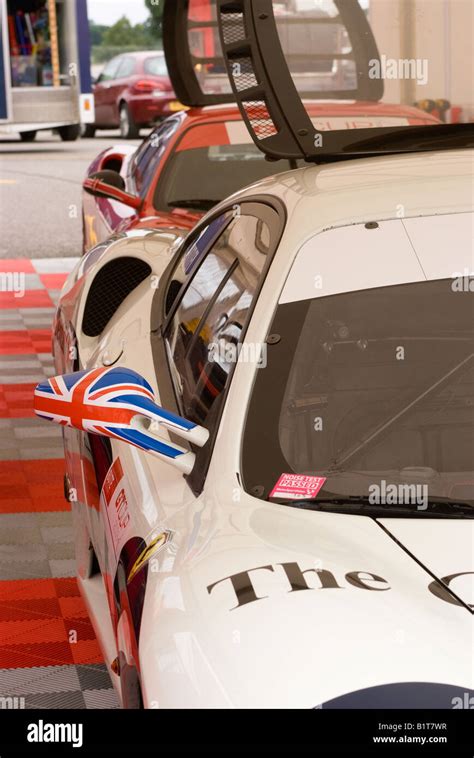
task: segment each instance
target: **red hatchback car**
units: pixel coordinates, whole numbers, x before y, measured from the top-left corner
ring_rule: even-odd
[[[112,59],[105,67],[94,86],[95,106],[95,122],[87,126],[84,137],[94,137],[96,129],[107,129],[120,127],[121,137],[127,139],[137,138],[141,127],[151,126],[163,118],[183,108],[176,99],[168,73],[165,57],[161,51],[147,51],[123,54]]]

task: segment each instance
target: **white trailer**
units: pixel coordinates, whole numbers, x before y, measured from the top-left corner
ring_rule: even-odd
[[[0,38],[0,133],[18,133],[23,141],[32,141],[40,130],[55,130],[64,141],[72,141],[79,137],[82,124],[92,123],[94,119],[94,103],[90,71],[90,45],[87,12],[87,0],[0,0],[1,33]]]

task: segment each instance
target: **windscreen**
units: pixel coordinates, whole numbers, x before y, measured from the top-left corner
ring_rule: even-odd
[[[154,56],[149,58],[145,59],[144,65],[144,69],[147,74],[154,76],[167,77],[168,75],[168,71],[166,63],[164,56]]]
[[[247,185],[291,168],[289,161],[283,160],[273,163],[266,161],[264,156],[253,143],[249,141],[242,144],[214,144],[175,151],[168,159],[165,176],[157,184],[154,204],[156,209],[169,212],[175,209],[182,208],[204,213],[232,194],[240,190]],[[203,126],[191,130],[207,134],[208,130]],[[202,176],[206,176],[206,183],[202,181]]]
[[[428,498],[474,502],[474,305],[471,291],[451,278],[363,290],[281,304],[269,332],[280,336],[278,345],[268,350],[267,365],[256,372],[256,381],[248,411],[243,448],[243,470],[246,488],[261,487],[267,496],[282,474],[324,477],[326,493],[347,497],[369,497],[374,485],[403,487],[417,484]]]

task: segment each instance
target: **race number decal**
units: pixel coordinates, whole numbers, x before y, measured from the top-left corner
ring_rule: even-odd
[[[130,489],[128,486],[126,477],[124,474],[120,458],[117,458],[112,465],[105,478],[101,495],[101,509],[104,515],[104,519],[108,525],[112,546],[117,560],[124,545],[131,536],[130,529]]]
[[[322,477],[293,474],[282,474],[275,485],[269,497],[272,498],[279,498],[295,500],[300,499],[310,499],[315,498],[326,481],[326,477]]]

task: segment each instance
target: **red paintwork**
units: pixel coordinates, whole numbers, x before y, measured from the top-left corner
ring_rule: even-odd
[[[140,126],[151,126],[160,118],[170,115],[170,103],[176,100],[170,79],[166,76],[157,76],[147,73],[144,66],[147,58],[157,57],[157,52],[153,51],[127,54],[127,58],[132,58],[135,63],[134,73],[130,76],[97,83],[94,87],[96,127],[101,128],[112,128],[120,125],[120,106],[123,102],[127,103],[134,121]],[[136,84],[145,82],[150,83],[149,92],[144,89],[140,91],[135,90]],[[165,93],[165,97],[157,97],[153,95],[153,90],[160,90]]]
[[[140,198],[130,194],[118,188],[112,187],[99,179],[89,178],[85,180],[83,185],[84,189],[88,189],[94,192],[107,192],[109,196],[113,195],[114,199],[138,211],[142,204]]]
[[[153,206],[154,193],[168,159],[175,151],[192,149],[204,146],[228,144],[228,137],[225,122],[242,121],[241,114],[235,105],[206,108],[195,108],[179,114],[180,125],[169,141],[156,171],[154,178],[138,212],[118,203],[101,198],[96,199],[84,193],[84,214],[90,219],[85,222],[85,249],[103,241],[115,231],[123,232],[143,227],[159,230],[177,228],[187,233],[204,214],[182,209],[175,209],[169,213],[158,211]],[[411,125],[435,124],[440,122],[435,117],[414,107],[377,103],[319,101],[306,103],[307,112],[314,118],[346,118],[348,127],[367,126],[366,120],[372,117],[405,117]],[[129,145],[113,146],[99,155],[89,168],[88,174],[107,168],[110,161],[122,160],[121,174],[127,182],[128,170],[136,148]],[[91,225],[93,219],[96,239],[92,238],[87,227]],[[365,123],[359,122],[362,117]],[[195,127],[205,127],[199,130]]]

